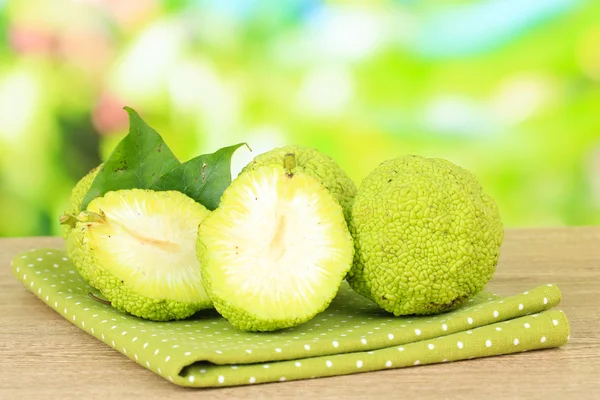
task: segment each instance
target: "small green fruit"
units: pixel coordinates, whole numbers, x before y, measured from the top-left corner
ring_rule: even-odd
[[[433,314],[451,310],[461,305],[484,287],[495,271],[503,238],[503,229],[498,209],[493,199],[484,193],[474,174],[445,160],[408,156],[384,162],[363,180],[353,203],[350,225],[355,245],[355,261],[347,279],[353,289],[376,302],[381,308],[396,315]]]
[[[69,256],[83,277],[119,310],[146,319],[161,321],[187,318],[199,310],[211,307],[211,303],[203,287],[200,268],[195,249],[198,225],[210,212],[203,206],[180,192],[132,189],[109,192],[89,203],[87,210],[78,214],[75,230],[69,235],[67,248]]]
[[[197,250],[202,266],[202,275],[206,289],[218,312],[237,328],[248,331],[271,331],[296,326],[309,320],[327,307],[335,296],[352,263],[353,245],[340,205],[327,189],[311,176],[294,167],[293,155],[288,155],[282,163],[253,168],[239,175],[224,193],[219,207],[200,224]]]

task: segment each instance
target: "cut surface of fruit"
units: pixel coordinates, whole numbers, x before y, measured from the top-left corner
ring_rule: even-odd
[[[90,219],[87,223],[87,239],[95,256],[97,264],[116,277],[137,294],[154,299],[166,299],[184,302],[196,302],[206,297],[201,280],[200,264],[195,254],[195,245],[198,225],[209,212],[205,208],[179,192],[158,192],[138,190],[113,191],[91,202],[83,217]]]
[[[242,173],[224,193],[220,206],[199,226],[198,253],[203,265],[203,276],[210,296],[219,312],[234,325],[245,330],[273,330],[298,325],[324,310],[333,298],[352,262],[353,250],[352,239],[347,229],[341,207],[335,199],[315,178],[302,173],[288,174],[283,167],[267,166]]]

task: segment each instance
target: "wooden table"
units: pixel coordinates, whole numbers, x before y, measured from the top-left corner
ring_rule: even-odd
[[[600,228],[570,228],[562,229],[508,230],[498,270],[488,289],[502,295],[510,295],[546,283],[556,283],[563,290],[563,303],[558,307],[565,311],[572,325],[571,342],[563,348],[482,359],[321,379],[209,390],[196,390],[177,387],[148,371],[72,325],[27,291],[11,274],[10,261],[17,253],[36,247],[63,247],[62,238],[48,238],[0,239],[0,399],[59,399],[76,398],[88,400],[99,398],[105,399],[140,398],[144,400],[172,396],[176,398],[292,398],[385,398],[432,399],[455,398],[600,399]]]

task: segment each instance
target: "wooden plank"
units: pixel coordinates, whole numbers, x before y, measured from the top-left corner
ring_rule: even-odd
[[[600,228],[564,228],[507,230],[498,270],[488,289],[502,295],[509,295],[546,283],[558,284],[563,293],[563,301],[559,308],[565,311],[572,324],[571,342],[563,348],[459,362],[320,379],[233,388],[194,390],[179,388],[148,371],[84,333],[54,312],[25,289],[12,275],[9,262],[16,254],[31,248],[64,246],[61,238],[20,238],[0,239],[0,397],[8,399],[29,398],[63,399],[72,398],[138,398],[151,399],[174,395],[181,399],[206,397],[231,399],[248,397],[281,398],[409,398],[427,399],[452,398],[509,398],[548,399],[570,397],[581,399],[600,398],[600,248]]]

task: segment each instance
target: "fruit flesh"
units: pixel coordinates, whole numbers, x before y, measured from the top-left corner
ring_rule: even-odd
[[[282,167],[268,166],[241,174],[225,192],[220,205],[199,227],[198,254],[203,266],[203,276],[207,289],[216,309],[235,326],[243,330],[268,331],[294,326],[304,322],[325,309],[335,295],[351,263],[353,250],[351,237],[346,227],[341,207],[326,189],[313,178],[305,174],[287,174]]]
[[[210,302],[202,284],[200,265],[195,255],[195,245],[198,225],[209,213],[204,207],[181,193],[172,191],[158,192],[134,189],[111,192],[102,197],[93,200],[79,218],[88,221],[78,222],[70,249],[70,255],[83,276],[117,308],[141,317],[156,320],[178,319],[188,317],[196,311],[210,306]]]

